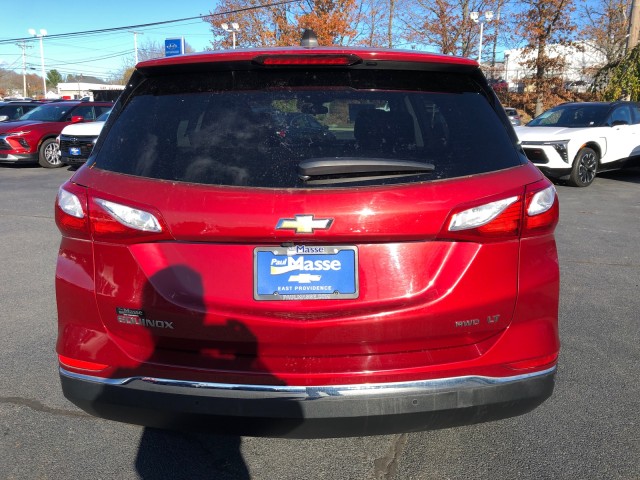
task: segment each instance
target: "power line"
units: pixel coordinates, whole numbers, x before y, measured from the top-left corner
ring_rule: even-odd
[[[182,22],[198,19],[203,20],[210,17],[223,16],[253,10],[278,6],[294,3],[298,3],[302,0],[287,0],[279,2],[254,6],[222,12],[183,18],[181,19],[169,20],[144,24],[133,25],[103,29],[47,35],[47,39],[56,38],[68,38],[80,36],[84,36],[104,34],[128,30]],[[22,37],[20,38],[0,40],[0,44],[14,43],[21,41],[33,40],[33,37]]]
[[[117,52],[99,57],[95,57],[83,60],[73,61],[67,61],[48,58],[49,65],[73,65],[78,64],[89,63],[97,61],[109,59],[131,54],[131,50],[127,50],[123,51]]]

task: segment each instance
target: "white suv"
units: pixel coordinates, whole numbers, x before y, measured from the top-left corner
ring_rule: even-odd
[[[64,128],[56,140],[60,148],[61,162],[67,165],[79,165],[85,163],[91,153],[99,135],[105,123],[109,116],[111,109],[101,114],[95,121],[83,123],[78,123],[70,125]]]
[[[566,103],[553,108],[541,114],[525,126],[515,128],[526,155],[544,174],[554,179],[567,180],[572,186],[585,187],[592,183],[597,172],[619,169],[629,165],[640,157],[640,103],[621,102],[596,102]]]

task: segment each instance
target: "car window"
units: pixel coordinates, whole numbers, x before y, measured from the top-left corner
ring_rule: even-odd
[[[18,118],[24,114],[23,106],[17,105],[7,105],[0,108],[0,115],[8,117],[8,120],[14,120]]]
[[[487,99],[466,76],[428,72],[384,72],[355,70],[344,76],[330,71],[294,72],[272,71],[196,74],[153,77],[143,81],[97,147],[97,154],[92,161],[97,167],[117,172],[154,178],[207,184],[277,188],[305,188],[340,183],[357,184],[379,184],[437,180],[509,168],[522,162],[504,126]],[[327,178],[311,181],[300,176],[299,163],[314,159],[383,159],[398,162],[408,161],[434,165],[435,169],[427,173],[404,175],[374,175],[344,178]],[[292,119],[282,128],[282,117]]]
[[[609,105],[603,104],[594,105],[592,104],[571,104],[567,105],[563,105],[547,110],[527,124],[529,126],[540,126],[559,127],[580,128],[598,126],[605,124],[605,120],[609,109]]]
[[[70,117],[67,119],[71,120],[71,116],[82,116],[85,121],[91,121],[96,119],[95,114],[94,107],[90,105],[81,105],[74,109],[70,112]]]
[[[40,106],[28,112],[21,117],[21,120],[49,121],[62,121],[72,107],[68,105],[54,104],[49,104]]]
[[[630,107],[632,111],[633,117],[633,124],[640,124],[640,106],[636,104],[632,104]]]
[[[111,106],[103,106],[97,105],[95,106],[94,106],[96,118],[96,120],[100,120],[105,121],[108,117],[108,115],[112,108]]]
[[[622,105],[624,106],[619,106],[613,110],[607,123],[612,126],[615,122],[621,122],[628,125],[632,124],[631,117],[631,113],[630,108],[626,105]]]
[[[301,114],[302,115],[295,115],[291,120],[290,124],[292,127],[303,128],[308,127],[309,123],[305,115]]]
[[[111,110],[109,107],[109,109],[100,114],[96,119],[96,121],[106,121],[110,114]],[[96,111],[98,108],[100,107],[96,107]]]

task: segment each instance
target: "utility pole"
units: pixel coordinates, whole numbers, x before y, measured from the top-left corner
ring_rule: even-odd
[[[27,44],[24,40],[16,45],[22,49],[22,64],[23,86],[23,97],[27,97],[26,71],[26,55],[25,53],[27,48],[32,48],[32,46]]]
[[[629,26],[627,39],[626,52],[629,53],[638,43],[639,36],[640,30],[640,2],[636,0],[632,0],[631,9],[631,13]]]
[[[138,52],[137,35],[140,34],[144,34],[144,32],[140,32],[132,31],[130,32],[133,33],[134,37],[134,56],[136,66],[138,62]]]

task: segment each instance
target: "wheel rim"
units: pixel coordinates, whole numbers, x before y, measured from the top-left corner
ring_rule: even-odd
[[[60,156],[61,158],[59,147],[54,141],[45,146],[44,155],[46,162],[51,165],[58,165],[61,163]]]
[[[596,175],[597,166],[597,162],[595,153],[587,152],[580,158],[579,163],[579,167],[578,174],[580,181],[584,184],[588,184],[592,182]]]

